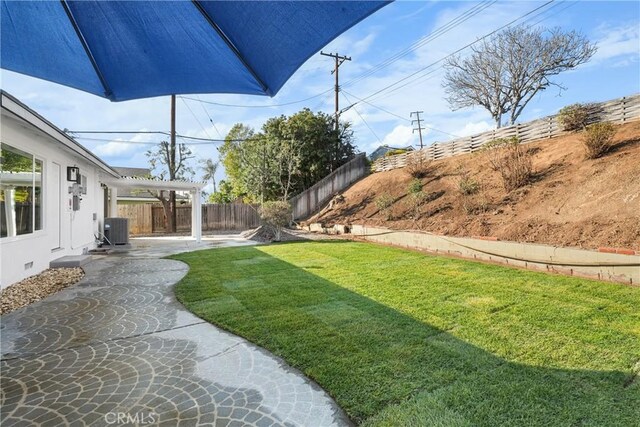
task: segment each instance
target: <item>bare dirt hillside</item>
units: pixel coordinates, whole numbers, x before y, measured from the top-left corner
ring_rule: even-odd
[[[428,201],[421,206],[416,217],[408,195],[408,186],[412,179],[404,168],[370,175],[347,190],[307,223],[320,222],[326,224],[362,224],[388,227],[394,229],[416,229],[455,236],[493,236],[502,240],[540,243],[593,249],[605,246],[640,250],[640,120],[618,126],[613,150],[600,159],[585,160],[580,134],[571,134],[526,144],[533,154],[534,179],[528,185],[507,194],[497,173],[492,170],[485,155],[480,152],[432,162],[430,175],[421,180]],[[459,190],[461,165],[482,187],[476,195],[463,197]],[[376,206],[375,200],[382,195],[391,196],[390,220]]]

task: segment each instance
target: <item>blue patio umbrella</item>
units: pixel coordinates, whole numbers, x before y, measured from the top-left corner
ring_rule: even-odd
[[[1,68],[62,84],[117,101],[173,94],[204,93],[226,93],[275,95],[289,78],[307,59],[340,34],[385,5],[388,1],[69,1],[2,1],[0,52]]]

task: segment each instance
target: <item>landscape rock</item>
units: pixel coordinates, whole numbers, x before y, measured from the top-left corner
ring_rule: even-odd
[[[10,312],[45,298],[71,285],[76,283],[84,277],[84,271],[80,268],[62,268],[48,269],[39,274],[27,278],[0,291],[0,315]]]

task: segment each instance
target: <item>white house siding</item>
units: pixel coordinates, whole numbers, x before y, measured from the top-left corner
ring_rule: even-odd
[[[48,268],[50,261],[66,255],[78,255],[94,247],[94,235],[102,226],[104,218],[104,207],[103,190],[100,185],[101,171],[95,165],[36,127],[3,110],[0,125],[0,136],[1,142],[31,154],[43,161],[43,198],[42,229],[26,235],[0,238],[0,255],[1,259],[0,286],[4,287]],[[68,192],[68,187],[72,184],[66,181],[66,171],[68,166],[76,166],[80,168],[80,174],[87,176],[87,194],[82,195],[80,210],[73,212],[70,205],[71,196]],[[56,173],[55,164],[60,165],[60,192],[56,194],[57,186],[55,185]]]

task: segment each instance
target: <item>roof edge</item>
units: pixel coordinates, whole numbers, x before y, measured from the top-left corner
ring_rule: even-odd
[[[114,177],[121,177],[114,169],[101,159],[95,155],[85,147],[34,110],[3,89],[0,89],[1,108],[5,109],[61,143],[74,152],[97,166],[110,175]],[[12,108],[11,103],[15,104],[20,109]],[[24,112],[27,113],[33,117],[25,117]],[[18,111],[22,109],[25,111]]]

